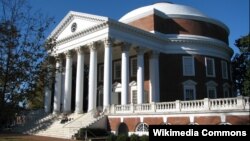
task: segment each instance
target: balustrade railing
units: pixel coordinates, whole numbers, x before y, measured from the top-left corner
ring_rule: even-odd
[[[189,111],[196,110],[200,110],[204,109],[204,100],[197,100],[193,101],[181,101],[181,111]]]
[[[228,98],[212,99],[206,98],[202,100],[198,100],[184,101],[177,100],[173,102],[168,102],[150,103],[138,104],[118,105],[114,105],[110,106],[109,111],[109,113],[115,114],[115,113],[119,114],[134,113],[144,113],[155,112],[159,113],[172,112],[180,112],[184,111],[186,112],[191,111],[189,112],[196,111],[208,111],[229,110],[237,110],[235,109],[249,111],[250,107],[249,105],[250,103],[250,97],[249,97],[237,96],[239,97],[232,98]]]

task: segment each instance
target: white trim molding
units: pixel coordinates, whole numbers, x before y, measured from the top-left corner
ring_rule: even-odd
[[[184,100],[196,100],[196,87],[197,83],[195,81],[191,80],[186,80],[188,81],[185,81],[181,84],[183,84],[183,90]]]
[[[214,77],[216,76],[215,72],[216,74],[215,69],[215,63],[214,58],[206,57],[205,56],[205,61],[206,75],[208,77]],[[209,64],[208,61],[211,61]]]
[[[193,56],[182,56],[182,62],[183,72],[183,76],[195,76],[195,60]]]
[[[215,88],[219,85],[217,83],[211,80],[212,81],[208,81],[206,84],[207,90],[207,97],[210,98],[217,98],[217,88]]]

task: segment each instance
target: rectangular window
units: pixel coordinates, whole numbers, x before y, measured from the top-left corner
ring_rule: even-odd
[[[195,86],[184,86],[184,100],[195,100],[196,99],[195,96]]]
[[[99,65],[99,71],[98,69],[99,75],[98,73],[99,78],[99,80],[98,78],[99,82],[102,82],[104,77],[104,65],[102,64],[103,65]]]
[[[215,77],[215,68],[214,59],[210,58],[205,58],[205,62],[206,72],[206,76],[211,77]]]
[[[132,92],[132,102],[133,104],[137,104],[137,92],[138,91],[134,90]]]
[[[216,98],[217,96],[216,92],[216,88],[214,87],[207,87],[207,90],[208,98]]]
[[[190,56],[183,56],[182,60],[183,58],[183,76],[194,76],[195,74],[194,59],[194,57]]]
[[[223,88],[224,97],[226,98],[230,97],[229,90],[228,88]]]
[[[221,61],[222,73],[222,78],[224,79],[228,79],[228,71],[227,62],[225,61]]]
[[[131,75],[132,77],[136,77],[137,73],[137,58],[131,58],[131,65],[130,63],[131,69]]]
[[[114,63],[114,79],[121,79],[121,61],[117,61],[115,62]]]

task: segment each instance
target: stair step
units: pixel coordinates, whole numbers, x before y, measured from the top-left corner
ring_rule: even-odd
[[[28,116],[30,120],[26,123],[16,128],[15,130],[23,133],[39,135],[40,136],[47,136],[60,138],[64,138],[68,139],[72,137],[75,133],[77,133],[80,128],[85,128],[89,126],[102,118],[103,117],[95,118],[94,118],[92,113],[78,114],[71,114],[66,117],[71,120],[63,124],[60,123],[62,117],[58,116],[55,116],[51,114],[49,115],[44,114],[44,113],[37,112],[32,114]]]

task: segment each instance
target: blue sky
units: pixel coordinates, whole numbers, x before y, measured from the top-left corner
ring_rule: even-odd
[[[56,24],[52,25],[49,32],[51,32],[55,27],[63,18],[69,11],[75,11],[98,15],[108,17],[117,20],[125,14],[132,10],[140,7],[145,6],[159,2],[164,2],[165,0],[28,0],[33,8],[41,10],[44,14],[48,14],[50,16],[54,17]],[[229,46],[233,48],[235,52],[238,52],[237,48],[234,45],[234,41],[240,37],[249,34],[249,0],[167,0],[168,1],[173,3],[187,5],[196,8],[202,12],[206,15],[215,19],[219,20],[228,26],[230,30],[229,42]]]

